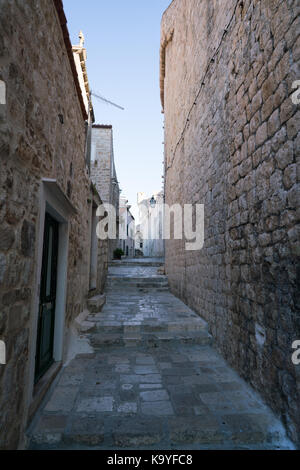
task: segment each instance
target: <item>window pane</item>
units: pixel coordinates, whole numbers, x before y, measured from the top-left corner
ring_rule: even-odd
[[[47,269],[46,288],[46,295],[47,297],[50,296],[51,292],[51,284],[52,258],[53,238],[53,230],[52,226],[50,226],[49,231],[48,251]]]

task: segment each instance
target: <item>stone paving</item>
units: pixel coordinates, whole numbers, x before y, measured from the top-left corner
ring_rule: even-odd
[[[194,449],[274,449],[294,448],[286,438],[283,427],[254,391],[239,378],[212,346],[212,339],[208,332],[206,323],[166,289],[166,277],[156,275],[153,269],[157,269],[160,262],[153,260],[157,266],[142,266],[139,259],[138,263],[110,267],[107,291],[107,302],[102,311],[86,318],[92,324],[87,336],[95,351],[90,354],[77,356],[58,376],[28,432],[30,443],[29,447],[33,449]]]

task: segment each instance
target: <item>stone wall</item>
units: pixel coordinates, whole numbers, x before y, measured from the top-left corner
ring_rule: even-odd
[[[98,266],[97,275],[97,291],[102,294],[103,294],[106,284],[108,269],[108,243],[105,241],[101,241],[101,239],[98,243],[98,257],[97,268]]]
[[[166,242],[166,266],[172,290],[207,320],[218,347],[232,366],[261,393],[265,400],[283,420],[292,439],[299,440],[300,367],[292,364],[292,341],[300,339],[299,292],[299,200],[299,136],[300,110],[291,100],[292,82],[300,79],[299,4],[298,0],[174,0],[163,16],[161,36],[161,94],[165,115],[166,204],[205,203],[205,243],[202,251],[184,251],[184,241],[174,240]]]
[[[97,294],[103,294],[106,284],[108,269],[108,240],[103,240],[97,239],[97,260],[96,289],[96,293],[94,289],[90,289],[89,298]],[[90,219],[92,222],[93,213],[92,215],[92,206],[95,211],[97,211],[97,208],[103,203],[97,191],[93,184],[92,188],[93,192],[93,203],[91,208]],[[101,220],[96,216],[96,224]]]
[[[94,183],[104,203],[111,203],[111,189],[112,167],[113,163],[112,156],[112,126],[93,125],[92,136],[92,151],[91,174]]]
[[[100,195],[103,202],[115,206],[117,217],[119,212],[119,186],[117,181],[117,177],[114,160],[113,137],[112,125],[95,125],[93,125],[92,136],[92,150],[91,173],[91,177],[96,188]],[[108,240],[108,257],[110,261],[113,257],[113,252],[119,242],[116,240]]]
[[[42,178],[56,179],[59,186],[78,211],[70,223],[66,320],[66,327],[84,309],[88,290],[89,272],[90,218],[92,194],[90,181],[85,167],[85,128],[83,112],[71,67],[59,19],[53,1],[45,0],[10,1],[2,0],[0,20],[0,79],[6,83],[6,105],[0,105],[0,304],[0,338],[6,341],[7,349],[7,364],[0,367],[0,448],[16,449],[23,435],[22,422],[26,422],[27,408],[26,396],[29,385],[29,355],[34,344],[30,343],[34,286],[38,283],[37,274],[38,228],[41,215],[39,197]]]
[[[113,173],[111,196],[111,203],[115,208],[117,216],[117,239],[115,240],[110,240],[109,243],[109,259],[112,260],[113,258],[115,249],[117,249],[119,245],[119,209],[120,189],[119,185],[116,170],[114,162],[113,165]]]

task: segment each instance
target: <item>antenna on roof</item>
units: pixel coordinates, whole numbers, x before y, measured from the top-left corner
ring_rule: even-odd
[[[122,107],[117,104],[114,103],[103,97],[102,96],[95,93],[91,90],[90,94],[95,97],[105,102],[122,110],[124,110],[126,109]]]

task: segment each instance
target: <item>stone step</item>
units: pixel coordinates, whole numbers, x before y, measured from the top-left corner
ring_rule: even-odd
[[[163,276],[155,277],[144,277],[146,278],[138,277],[127,277],[108,277],[107,282],[107,288],[127,286],[132,287],[164,287],[168,286],[168,282],[167,278]]]
[[[139,282],[141,283],[162,282],[166,282],[168,281],[167,277],[162,275],[152,276],[144,276],[146,277],[140,276],[136,276],[118,275],[120,276],[112,275],[108,275],[107,280],[108,284],[113,281],[113,282],[128,283],[135,283]]]
[[[137,286],[133,284],[125,284],[127,285],[117,286],[119,285],[111,286],[107,287],[106,291],[107,293],[111,293],[116,291],[123,295],[127,293],[128,294],[129,290],[131,293],[138,292],[148,292],[152,291],[161,292],[168,292],[170,289],[168,285],[161,286],[152,284],[148,285]]]
[[[101,311],[103,307],[106,302],[106,296],[104,295],[96,295],[98,296],[91,297],[87,302],[88,310],[92,313],[96,313],[101,312]]]
[[[119,261],[111,261],[109,264],[110,267],[160,267],[164,266],[164,262],[154,261],[156,262],[150,262],[152,261],[146,262],[141,262],[135,261],[137,262]]]
[[[116,292],[123,293],[128,291],[128,290],[140,292],[139,291],[155,290],[163,292],[169,290],[169,285],[167,280],[145,279],[146,280],[140,279],[125,279],[119,280],[113,279],[115,280],[109,280],[106,287],[106,293]]]
[[[178,347],[178,341],[166,345],[163,340],[171,339],[161,334],[159,341],[151,342],[153,335],[149,335],[148,341],[140,341],[140,348],[130,348],[133,344],[121,344],[120,348],[101,347],[91,355],[79,355],[61,374],[55,390],[50,395],[46,405],[28,431],[28,448],[32,450],[147,449],[178,450],[185,449],[228,450],[232,449],[289,450],[294,448],[288,440],[282,425],[250,389],[225,363],[211,347],[186,346]],[[198,337],[205,336],[206,341],[209,336],[206,331],[198,331]],[[191,333],[188,338],[181,335],[180,340],[192,339]],[[125,341],[137,339],[126,335]]]
[[[163,344],[195,344],[204,346],[212,344],[212,336],[206,331],[201,330],[194,332],[175,331],[171,332],[167,331],[132,333],[125,334],[121,333],[93,333],[90,337],[91,346],[96,350],[105,346],[137,346],[158,347]]]
[[[117,322],[113,323],[105,322],[105,317],[89,315],[89,316],[86,320],[91,322],[99,333],[108,333],[131,334],[152,333],[167,332],[170,334],[177,334],[183,332],[207,331],[208,327],[207,323],[199,317],[193,320],[181,322],[171,322],[167,323],[161,322],[154,323],[154,322],[149,323],[145,322],[141,324],[130,324],[125,322],[121,324]]]
[[[167,281],[161,281],[145,282],[141,281],[143,282],[137,282],[136,286],[139,288],[145,288],[156,287],[158,288],[169,287],[169,285]]]
[[[228,420],[219,420],[215,417],[203,415],[194,417],[187,417],[161,416],[138,416],[129,415],[121,417],[110,414],[98,421],[95,417],[79,416],[70,420],[68,427],[62,430],[58,429],[61,425],[58,418],[49,415],[49,422],[53,421],[52,425],[53,429],[36,429],[30,437],[30,444],[29,449],[35,450],[58,449],[62,450],[79,449],[143,449],[153,446],[157,449],[195,449],[228,450],[251,449],[266,450],[291,449],[290,443],[286,442],[284,432],[281,426],[274,426],[272,418],[262,414],[247,415],[244,420],[237,416]],[[54,424],[57,418],[57,425]]]

